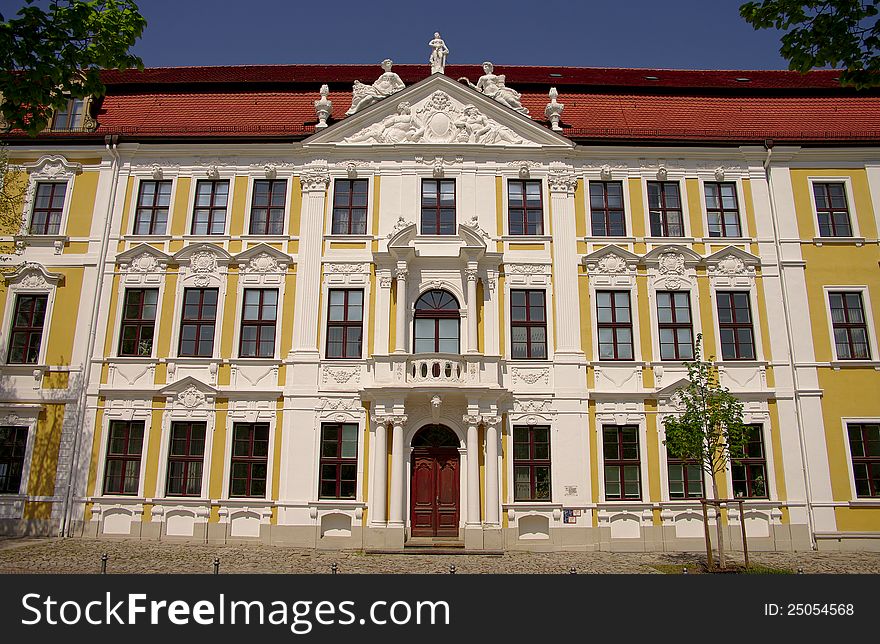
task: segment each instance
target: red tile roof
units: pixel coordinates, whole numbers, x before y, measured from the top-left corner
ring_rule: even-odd
[[[562,116],[563,134],[577,140],[596,142],[626,140],[737,143],[760,142],[770,137],[778,142],[830,142],[877,143],[880,139],[880,91],[860,92],[838,86],[837,71],[817,71],[806,74],[784,71],[668,70],[497,66],[494,72],[506,74],[508,85],[520,91],[533,119],[543,124],[548,88],[558,86],[565,109]],[[245,138],[278,137],[300,139],[313,132],[316,119],[313,105],[320,83],[330,84],[334,119],[341,119],[350,105],[352,81],[372,82],[381,71],[378,65],[282,65],[262,66],[161,68],[103,72],[107,91],[97,115],[98,132],[76,135],[52,133],[40,137],[121,135],[124,140],[163,138]],[[396,65],[394,69],[408,85],[426,78],[428,65]],[[465,76],[474,81],[484,72],[478,65],[446,66],[446,76],[454,78]]]

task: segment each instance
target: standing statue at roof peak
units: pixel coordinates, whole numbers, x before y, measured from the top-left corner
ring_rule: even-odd
[[[440,36],[440,32],[435,32],[432,40],[428,43],[432,50],[429,60],[431,67],[431,73],[444,73],[447,58],[449,51],[445,44],[444,40]]]
[[[505,86],[505,75],[497,75],[493,73],[494,67],[492,63],[487,61],[482,64],[484,75],[480,77],[476,85],[470,82],[467,78],[463,77],[459,79],[486,96],[524,115],[528,115],[528,111],[521,103],[521,94],[510,88]]]
[[[384,59],[381,64],[384,72],[372,85],[366,85],[355,79],[353,89],[352,106],[346,113],[347,117],[405,88],[404,84],[399,75],[391,71],[393,62],[391,59]]]

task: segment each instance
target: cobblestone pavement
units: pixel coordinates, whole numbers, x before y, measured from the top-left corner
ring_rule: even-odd
[[[0,573],[96,573],[100,571],[101,553],[108,553],[108,573],[210,573],[215,556],[221,559],[221,573],[329,573],[331,564],[336,562],[340,573],[448,573],[450,564],[455,564],[458,573],[556,573],[565,574],[574,566],[578,573],[634,573],[659,574],[657,567],[684,565],[696,573],[703,558],[698,553],[620,553],[598,552],[533,553],[511,552],[498,556],[460,555],[378,555],[355,552],[320,552],[315,550],[261,545],[228,545],[176,544],[163,542],[74,539],[0,539]],[[801,552],[797,553],[752,553],[752,563],[793,570],[801,567],[805,573],[880,573],[880,553]]]

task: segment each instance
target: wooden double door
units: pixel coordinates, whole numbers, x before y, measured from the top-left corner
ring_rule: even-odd
[[[439,537],[444,536],[459,537],[459,480],[460,462],[458,449],[453,447],[419,447],[412,450],[411,508],[411,534],[415,537]]]

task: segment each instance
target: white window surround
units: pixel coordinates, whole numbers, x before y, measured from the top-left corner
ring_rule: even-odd
[[[42,405],[22,404],[0,404],[0,425],[26,428],[26,438],[25,453],[23,461],[18,494],[0,494],[0,518],[20,518],[20,512],[14,517],[10,517],[2,506],[26,498],[29,481],[33,452],[36,440],[36,428],[39,415],[42,409]]]
[[[841,423],[842,437],[847,461],[846,465],[848,476],[850,495],[850,502],[855,505],[862,504],[880,504],[880,498],[874,497],[858,497],[856,490],[852,454],[849,438],[848,425],[853,424],[880,424],[880,417],[841,417]]]
[[[550,204],[550,194],[548,182],[548,173],[543,169],[532,170],[528,177],[523,177],[512,171],[503,171],[498,174],[502,179],[502,233],[504,241],[510,243],[547,241],[551,239],[550,230],[550,216],[549,212]],[[508,184],[510,180],[541,181],[543,217],[542,222],[542,233],[538,235],[514,235],[510,233],[509,224],[510,219],[509,206],[509,189]]]
[[[774,501],[778,498],[777,493],[775,476],[774,457],[771,432],[772,430],[769,418],[769,412],[765,411],[750,412],[746,410],[743,416],[743,425],[757,425],[761,426],[761,432],[764,455],[767,490],[766,498],[743,498],[743,502],[756,501]],[[726,482],[725,492],[728,498],[733,498],[732,473],[732,460],[728,462],[725,472]]]
[[[7,288],[6,304],[0,329],[0,363],[5,368],[23,367],[32,369],[45,366],[48,338],[51,331],[53,310],[57,290],[64,282],[64,274],[48,272],[41,264],[33,262],[25,262],[13,273],[6,274],[3,278]],[[12,331],[13,318],[18,295],[42,295],[47,295],[47,302],[39,353],[36,363],[8,364],[8,354]]]
[[[659,336],[660,332],[657,304],[657,295],[658,291],[674,293],[687,293],[689,297],[692,334],[693,345],[696,346],[696,337],[703,332],[702,322],[700,313],[699,290],[697,285],[689,283],[685,286],[675,290],[651,285],[648,290],[649,311],[651,327],[652,355],[655,359],[651,362],[667,367],[672,366],[681,366],[682,359],[663,359],[661,355]]]
[[[634,504],[638,505],[650,502],[647,450],[647,426],[646,417],[643,407],[640,403],[637,411],[630,410],[624,413],[617,412],[611,413],[601,409],[602,403],[598,403],[596,412],[595,421],[597,464],[597,478],[599,490],[599,503],[618,504],[625,506]],[[639,442],[640,498],[630,500],[606,499],[604,463],[604,426],[623,426],[625,425],[636,425],[638,429]]]
[[[227,239],[230,233],[232,205],[234,200],[236,177],[236,169],[210,168],[206,171],[191,174],[190,189],[184,234],[184,238],[211,241]],[[229,186],[224,226],[224,232],[220,234],[193,234],[192,230],[198,181],[224,181],[228,181]],[[249,215],[244,218],[249,220]]]
[[[667,449],[664,443],[666,439],[665,429],[663,424],[663,420],[666,416],[675,415],[678,413],[671,410],[657,414],[657,426],[659,451],[659,466],[661,470],[660,478],[661,492],[661,499],[666,503],[686,505],[699,505],[700,501],[699,498],[681,498],[671,499],[669,489],[669,472],[668,468],[669,462]],[[712,488],[711,476],[700,466],[704,492],[709,492]]]
[[[330,505],[334,504],[347,505],[366,502],[363,492],[364,485],[365,447],[365,430],[367,419],[366,411],[358,400],[350,409],[330,409],[334,405],[327,403],[332,399],[326,398],[321,402],[325,409],[315,414],[315,438],[313,446],[312,462],[314,466],[314,474],[312,478],[312,491],[310,504]],[[323,433],[323,427],[324,423],[331,424],[343,423],[357,425],[357,455],[355,499],[320,499],[320,470],[321,448]]]
[[[283,236],[288,238],[289,232],[293,190],[292,172],[265,171],[249,173],[245,198],[245,205],[244,226],[241,234],[242,238],[254,241],[263,240],[279,241]],[[285,181],[285,200],[282,233],[275,234],[250,233],[251,227],[251,217],[253,206],[253,199],[254,185],[256,181]],[[233,178],[230,183],[235,183]]]
[[[594,359],[591,364],[608,366],[621,365],[631,365],[635,363],[641,363],[643,359],[641,351],[641,335],[638,302],[638,289],[633,279],[632,285],[607,286],[603,285],[597,288],[594,284],[594,280],[590,280],[589,291],[590,302],[592,354]],[[629,293],[630,303],[630,314],[632,330],[633,357],[629,360],[617,360],[601,359],[599,355],[598,328],[598,293],[602,292],[623,291]]]
[[[851,365],[863,365],[880,360],[880,352],[877,345],[878,341],[873,316],[873,311],[870,296],[870,288],[866,285],[823,285],[823,301],[825,310],[832,356],[833,356],[832,366],[837,367]],[[836,344],[834,337],[830,300],[831,292],[845,292],[861,294],[863,311],[868,338],[869,357],[865,359],[843,359],[838,356]]]
[[[227,415],[223,471],[223,486],[220,497],[221,502],[234,504],[249,501],[258,503],[271,501],[273,494],[273,486],[275,447],[275,436],[277,420],[276,400],[260,400],[262,407],[249,406],[250,400],[229,400],[229,410]],[[232,448],[234,432],[234,426],[240,423],[268,423],[269,429],[266,482],[266,494],[262,497],[230,497]]]
[[[648,175],[641,174],[642,205],[644,214],[645,240],[655,244],[676,243],[685,243],[693,240],[691,226],[687,190],[684,171],[677,171],[669,170],[666,179],[659,179],[656,173]],[[684,233],[684,237],[658,237],[652,235],[651,230],[650,211],[648,197],[648,182],[677,183],[679,187]]]
[[[331,171],[326,201],[326,217],[324,225],[324,237],[339,241],[351,241],[372,240],[374,205],[375,175],[374,171],[364,171],[358,170],[356,176],[341,171]],[[337,180],[367,180],[367,196],[365,233],[361,234],[333,233],[333,214],[336,184]]]
[[[158,333],[165,297],[167,264],[170,258],[163,253],[149,246],[142,244],[116,257],[116,264],[122,277],[119,281],[118,304],[114,313],[115,318],[112,335],[111,354],[108,358],[115,361],[154,360],[157,355]],[[158,291],[153,343],[150,356],[119,356],[119,349],[127,290],[150,289]]]
[[[757,304],[757,296],[756,287],[754,283],[750,288],[717,286],[713,284],[710,288],[710,293],[713,316],[713,330],[715,334],[716,354],[715,364],[720,365],[727,364],[731,366],[761,363],[765,362],[761,325],[761,321]],[[718,310],[717,292],[747,292],[749,296],[751,319],[755,351],[754,359],[732,360],[723,360]]]
[[[334,364],[363,360],[367,353],[368,344],[374,330],[376,316],[368,315],[370,309],[371,285],[371,270],[369,262],[358,262],[338,261],[336,262],[324,262],[322,267],[323,277],[321,292],[321,304],[320,319],[324,323],[320,325],[318,342],[320,359]],[[357,358],[327,358],[326,353],[327,334],[329,323],[329,290],[360,290],[363,295],[361,329],[361,355]]]
[[[845,175],[838,176],[807,176],[809,194],[808,197],[810,205],[814,230],[813,242],[819,244],[841,242],[849,242],[864,243],[864,239],[860,234],[859,220],[856,208],[851,176]],[[814,183],[843,183],[844,185],[851,230],[851,235],[847,237],[821,236],[814,190]]]
[[[161,171],[149,171],[137,170],[130,173],[133,180],[131,199],[127,221],[127,230],[123,232],[124,239],[135,241],[139,240],[152,241],[159,239],[166,239],[171,237],[171,225],[177,198],[178,178],[176,173]],[[134,233],[141,185],[145,181],[161,182],[159,181],[171,181],[171,193],[165,231],[153,235]]]
[[[506,474],[507,480],[511,482],[507,487],[508,499],[501,498],[502,505],[509,509],[517,510],[517,516],[523,516],[522,509],[527,508],[535,513],[552,512],[563,506],[558,499],[562,496],[557,479],[557,473],[558,467],[554,467],[554,462],[558,463],[557,451],[560,440],[556,421],[557,413],[550,411],[538,411],[526,412],[525,411],[509,413],[507,427],[503,429],[501,437],[503,444],[504,453],[510,455],[507,459]],[[550,454],[551,488],[550,500],[515,500],[514,457],[514,427],[533,427],[535,426],[546,426],[550,428]],[[543,407],[550,407],[549,400]],[[499,486],[499,498],[503,495]],[[480,447],[483,452],[485,447]]]
[[[586,218],[585,235],[590,241],[601,243],[602,242],[614,243],[616,242],[631,243],[635,241],[633,234],[632,209],[630,201],[629,178],[621,169],[616,172],[612,172],[611,178],[605,179],[598,173],[590,173],[583,178],[584,187],[583,194]],[[625,233],[623,237],[611,236],[594,236],[592,230],[592,213],[590,193],[590,183],[608,183],[610,182],[620,183],[622,187]]]
[[[120,400],[116,401],[108,399],[104,411],[99,441],[100,447],[95,483],[94,498],[109,503],[114,499],[143,502],[146,461],[145,453],[150,442],[150,437],[152,429],[152,399],[136,401],[137,407],[127,406],[128,402]],[[135,495],[104,494],[106,463],[111,421],[144,422],[144,432],[140,460],[138,490]],[[121,403],[114,406],[114,402]]]
[[[265,244],[259,244],[248,249],[232,258],[231,262],[239,265],[239,275],[236,293],[236,303],[232,351],[234,356],[233,360],[241,360],[247,362],[263,360],[280,360],[281,330],[284,324],[292,324],[283,318],[286,279],[289,267],[293,260],[287,255]],[[245,289],[270,289],[278,291],[275,326],[275,339],[273,356],[264,358],[240,356],[240,343]]]
[[[499,324],[505,325],[504,339],[505,343],[503,350],[505,359],[522,365],[537,364],[553,361],[555,353],[555,318],[554,295],[551,275],[552,269],[551,265],[540,263],[534,264],[516,263],[506,262],[504,269],[505,273],[504,288],[504,310]],[[546,359],[512,358],[512,335],[511,290],[543,291],[545,296],[546,348]]]
[[[714,177],[700,177],[698,181],[702,222],[704,236],[701,241],[708,244],[726,244],[747,243],[752,240],[748,219],[743,184],[743,176],[726,175],[721,179]],[[708,211],[705,192],[705,182],[714,183],[734,183],[737,197],[739,225],[741,234],[737,237],[711,237],[709,232]]]
[[[43,239],[49,239],[53,240],[65,237],[71,204],[75,176],[82,172],[82,165],[78,163],[71,163],[64,157],[60,155],[42,156],[38,161],[32,164],[23,164],[23,168],[28,174],[28,183],[25,194],[22,217],[24,228],[20,235],[27,237],[29,241],[38,243]],[[36,201],[37,183],[60,183],[66,185],[62,214],[58,233],[49,235],[31,234],[30,229],[32,221],[32,216]]]

